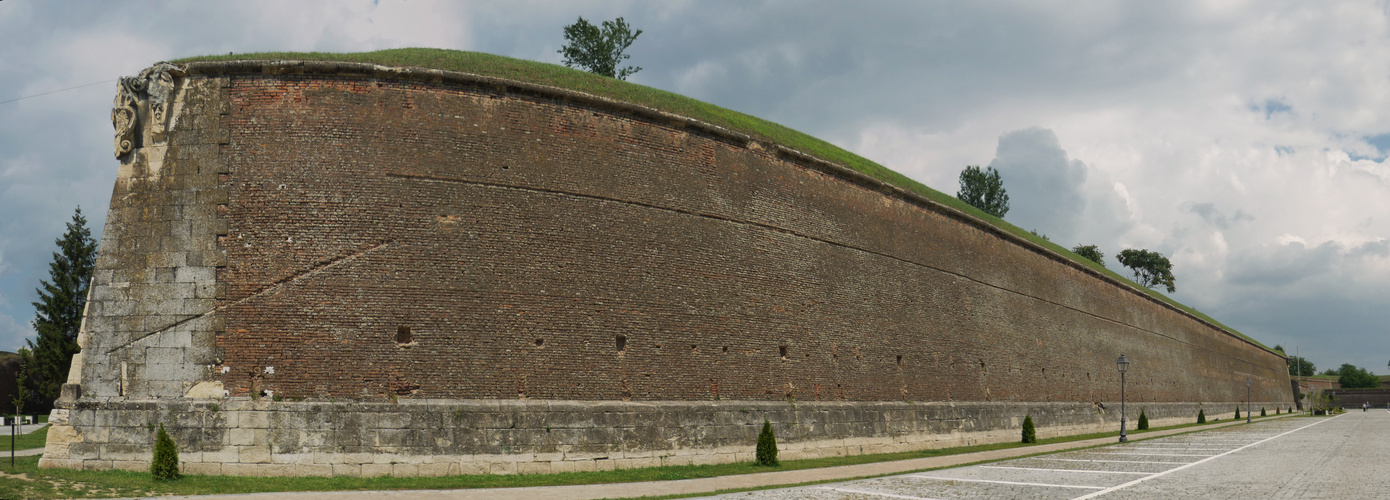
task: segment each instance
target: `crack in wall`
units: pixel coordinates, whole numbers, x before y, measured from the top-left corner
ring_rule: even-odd
[[[314,266],[276,281],[269,285],[229,304],[218,306],[216,310],[222,310],[239,305],[261,296],[277,291],[304,279],[317,275],[346,263],[375,252],[390,245],[394,240],[388,239],[369,247],[363,248],[353,253],[325,260]]]
[[[246,302],[263,295],[277,291],[294,283],[318,274],[381,249],[390,244],[395,240],[387,240],[353,253],[322,261],[317,265],[276,281],[270,285],[231,303],[215,307],[201,314],[190,316],[131,340],[121,345],[109,349],[105,354],[110,355],[120,350],[129,348],[140,342],[160,335],[192,321],[207,317],[215,313]]]

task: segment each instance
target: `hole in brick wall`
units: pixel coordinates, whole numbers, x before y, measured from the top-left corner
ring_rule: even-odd
[[[692,352],[696,352],[698,350],[697,345],[692,345],[690,346]]]
[[[784,345],[779,346],[779,351],[781,359],[785,362],[788,358],[788,346]]]
[[[542,338],[537,338],[534,342],[535,346],[538,347],[543,347],[545,342],[546,341]]]
[[[410,326],[398,326],[395,338],[396,343],[401,344],[407,344],[412,342],[412,336]]]
[[[627,344],[627,337],[624,335],[617,335],[615,338],[615,343],[616,351],[621,354],[626,352]]]
[[[501,168],[503,170],[508,170],[509,168],[510,167],[506,165],[502,165]]]
[[[724,353],[728,353],[729,349],[729,346],[723,346],[722,351]]]
[[[982,370],[985,369],[986,365],[984,361],[980,359],[979,363],[980,367]]]
[[[902,367],[903,356],[901,355],[897,355],[896,358],[896,363],[898,368]]]

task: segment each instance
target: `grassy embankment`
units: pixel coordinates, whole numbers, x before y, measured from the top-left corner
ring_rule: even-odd
[[[0,498],[78,498],[314,491],[393,490],[418,490],[573,485],[693,479],[765,472],[807,469],[953,455],[993,450],[1034,447],[1041,445],[1118,436],[1118,431],[1037,440],[1038,444],[1004,443],[898,453],[784,461],[777,467],[756,466],[748,463],[690,466],[675,466],[593,472],[529,475],[487,475],[401,478],[393,477],[258,477],[189,475],[177,480],[155,482],[147,472],[107,471],[84,471],[64,469],[41,469],[37,468],[38,456],[18,457],[12,467],[8,460],[0,460]],[[1129,432],[1132,437],[1167,429],[1195,428],[1213,425],[1216,421],[1205,424],[1191,424]],[[39,447],[46,429],[33,433]]]
[[[551,64],[480,53],[437,49],[407,48],[361,53],[307,53],[277,52],[189,57],[174,62],[250,60],[301,60],[359,62],[395,66],[409,66],[463,72],[509,79],[567,89],[640,105],[688,117],[747,134],[759,140],[775,143],[839,164],[939,203],[967,213],[1007,232],[1045,247],[1082,265],[1129,284],[1149,295],[1220,327],[1267,350],[1267,346],[1219,322],[1156,291],[1139,285],[1106,267],[1077,255],[1068,249],[985,213],[955,198],[829,143],[775,123],[669,92]]]

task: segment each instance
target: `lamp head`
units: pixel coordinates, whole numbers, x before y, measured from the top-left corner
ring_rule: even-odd
[[[1129,363],[1130,363],[1126,356],[1122,354],[1117,361],[1117,366],[1120,373],[1125,373],[1127,370]]]

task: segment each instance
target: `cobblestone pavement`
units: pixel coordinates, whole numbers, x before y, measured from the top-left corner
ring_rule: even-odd
[[[839,500],[1016,498],[1020,499],[1241,498],[1390,498],[1390,412],[1379,408],[1368,412],[1352,411],[1336,417],[1294,418],[1254,423],[1203,432],[959,468],[786,489],[736,493],[707,498],[725,500],[773,500],[796,499]]]

